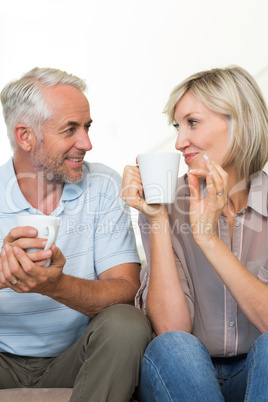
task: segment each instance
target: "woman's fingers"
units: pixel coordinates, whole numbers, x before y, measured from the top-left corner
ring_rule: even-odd
[[[150,219],[156,220],[164,214],[166,210],[163,205],[155,204],[149,205],[146,203],[143,191],[143,187],[139,169],[139,167],[133,166],[126,166],[124,170],[121,190],[120,192],[120,196],[129,206],[134,208],[142,212]]]
[[[205,163],[209,172],[210,173],[211,173],[213,177],[213,181],[216,192],[216,193],[220,193],[225,191],[223,190],[227,190],[227,174],[221,166],[212,161],[205,159]]]
[[[191,173],[189,173],[188,176],[189,190],[190,188],[191,201],[199,201],[201,197],[200,194],[199,184],[198,177]]]
[[[221,166],[216,164],[213,161],[209,162],[206,161],[207,169],[208,167],[209,172],[206,179],[207,187],[207,191],[209,200],[214,202],[216,206],[216,203],[222,210],[227,201],[227,183],[228,177],[227,173],[223,170]]]
[[[145,202],[142,198],[143,192],[143,188],[141,179],[138,167],[130,166],[126,166],[124,170],[121,190],[120,192],[120,196],[128,205],[137,209],[140,209],[141,203]]]
[[[195,239],[198,243],[211,238],[215,235],[216,225],[220,215],[227,201],[227,193],[228,175],[222,168],[213,161],[205,159],[206,175],[206,184],[207,196],[206,198],[202,198],[199,187],[199,178],[202,177],[201,170],[196,169],[189,171],[188,178],[191,197],[190,204],[190,219],[193,232]]]

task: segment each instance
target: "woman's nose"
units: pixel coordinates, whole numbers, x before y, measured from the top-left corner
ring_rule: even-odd
[[[175,148],[180,151],[181,151],[190,145],[190,141],[187,135],[184,134],[182,130],[178,133],[176,142],[175,144]]]

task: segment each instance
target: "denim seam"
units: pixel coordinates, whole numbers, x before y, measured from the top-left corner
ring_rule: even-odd
[[[157,366],[156,366],[150,358],[147,357],[149,356],[144,356],[144,359],[148,361],[149,363],[150,361],[151,369],[154,368],[155,371],[157,375],[159,380],[163,386],[165,390],[170,402],[174,402],[173,401],[170,395],[168,390],[163,382],[158,370]],[[154,389],[153,392],[154,394]]]
[[[242,367],[230,375],[226,377],[226,380],[228,380],[233,378],[243,371],[245,368],[245,363]]]
[[[224,381],[221,368],[221,365],[217,364],[219,363],[214,363],[214,366],[216,370],[217,374],[217,379],[220,386],[222,385]]]
[[[252,373],[255,365],[255,361],[254,357],[256,353],[256,346],[254,343],[251,348],[252,352],[252,358],[251,356],[250,361],[251,367],[248,374],[248,378],[246,390],[245,397],[244,401],[247,401],[248,399],[250,388],[252,376]]]

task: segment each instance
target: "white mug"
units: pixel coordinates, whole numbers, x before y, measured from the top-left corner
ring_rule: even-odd
[[[143,186],[144,190],[145,198],[147,204],[164,204],[173,203],[175,200],[175,194],[178,175],[179,170],[180,154],[173,152],[156,152],[150,153],[139,154],[137,157]]]
[[[17,214],[17,226],[29,226],[33,227],[37,229],[38,233],[36,237],[39,238],[43,238],[48,239],[44,250],[50,249],[52,245],[56,240],[61,220],[60,218],[53,216],[40,215],[22,214]],[[51,263],[51,259],[50,257],[44,267],[49,267]],[[38,249],[27,249],[26,252],[38,251]]]

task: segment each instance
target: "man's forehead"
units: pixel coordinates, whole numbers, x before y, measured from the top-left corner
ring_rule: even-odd
[[[77,88],[73,86],[68,84],[62,85],[64,84],[58,84],[53,86],[45,88],[45,96],[47,101],[55,106],[62,104],[70,105],[79,104],[83,105],[84,103],[84,106],[89,108],[89,103],[87,98],[84,93]]]

